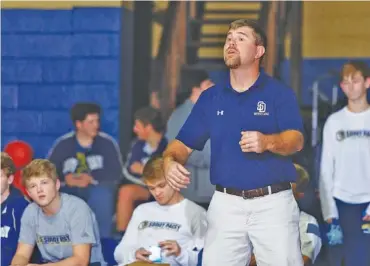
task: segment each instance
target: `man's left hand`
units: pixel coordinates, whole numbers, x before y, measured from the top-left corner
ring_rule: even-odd
[[[159,247],[160,246],[162,250],[167,250],[166,256],[174,255],[176,257],[180,255],[181,251],[181,248],[176,241],[172,240],[166,240],[168,241],[163,241],[159,243]]]
[[[248,152],[263,153],[266,149],[267,144],[266,141],[266,136],[263,134],[259,132],[255,131],[243,131],[241,132],[242,136],[239,142],[242,152]]]
[[[363,217],[363,221],[369,221],[370,223],[370,215],[366,215]]]

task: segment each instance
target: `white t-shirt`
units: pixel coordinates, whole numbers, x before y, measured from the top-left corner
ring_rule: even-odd
[[[312,263],[314,263],[321,249],[322,245],[322,239],[321,241],[319,226],[317,220],[312,216],[302,211],[300,213],[300,218],[299,225],[300,231],[301,253],[311,259]]]
[[[199,251],[203,248],[205,235],[207,227],[206,210],[188,199],[184,199],[177,204],[166,206],[161,206],[156,202],[152,202],[139,205],[135,210],[124,236],[119,244],[116,248],[114,254],[115,260],[121,265],[125,265],[136,261],[135,256],[135,252],[140,248],[144,248],[148,250],[150,246],[157,245],[160,241],[171,240],[176,240],[181,248],[181,253],[178,257],[162,255],[162,263],[168,263],[172,266],[196,266],[197,264]]]
[[[335,218],[339,218],[338,212],[334,198],[336,198],[342,201],[353,204],[358,204],[370,202],[370,109],[360,113],[354,113],[350,111],[345,107],[329,117],[324,127],[323,136],[323,145],[320,172],[320,180],[319,184],[322,209],[324,219]],[[370,216],[370,204],[366,211]]]

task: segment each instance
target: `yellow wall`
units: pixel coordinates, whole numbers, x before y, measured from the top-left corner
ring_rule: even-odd
[[[153,22],[152,25],[152,57],[154,58],[157,56],[159,48],[161,38],[163,30],[163,25],[159,23],[155,22]],[[156,12],[161,11],[165,12],[168,7],[168,1],[164,1],[162,0],[160,1],[156,0],[158,1],[154,1],[153,12]]]
[[[303,37],[302,49],[304,58],[341,58],[345,57],[360,58],[370,57],[370,2],[345,1],[341,2],[328,2],[304,1],[303,22],[303,29],[302,33]],[[289,49],[290,37],[288,36],[286,40],[286,45],[287,57],[289,57]]]

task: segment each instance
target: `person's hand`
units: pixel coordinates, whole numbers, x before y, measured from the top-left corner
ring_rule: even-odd
[[[83,188],[87,187],[88,185],[93,183],[93,179],[92,176],[86,173],[82,173],[78,175],[77,182],[77,186]]]
[[[256,266],[257,265],[256,260],[254,254],[251,255],[251,259],[249,265],[250,266]]]
[[[144,165],[142,163],[138,162],[133,162],[135,163],[132,163],[130,167],[130,171],[135,174],[142,175],[143,173]]]
[[[148,256],[152,255],[151,254],[151,252],[144,249],[145,248],[141,248],[139,249],[135,252],[135,256],[136,260],[141,261],[147,262],[149,263],[153,263],[148,259]]]
[[[89,175],[85,173],[77,174],[75,174],[71,173],[65,176],[65,178],[66,184],[71,187],[77,187],[84,188],[93,183],[93,178]]]
[[[177,162],[173,161],[166,162],[165,160],[164,166],[165,178],[168,183],[171,187],[177,191],[180,191],[181,188],[186,188],[187,186],[190,182],[190,173],[184,166]]]
[[[331,218],[330,218],[326,220],[326,223],[331,224],[332,224],[333,219]]]
[[[69,187],[73,187],[77,186],[77,180],[74,174],[70,173],[71,174],[67,174],[65,177],[65,181],[66,183]]]
[[[176,241],[172,240],[166,240],[168,241],[163,241],[159,243],[159,247],[160,246],[162,250],[166,250],[167,251],[166,255],[169,256],[173,255],[176,257],[178,257],[179,256],[181,252],[181,248]]]
[[[370,215],[366,214],[362,219],[364,221],[369,221],[370,223]]]
[[[261,153],[265,151],[267,146],[266,141],[266,136],[263,134],[259,132],[255,131],[242,131],[241,134],[242,136],[240,141],[239,142],[242,152],[250,152]]]

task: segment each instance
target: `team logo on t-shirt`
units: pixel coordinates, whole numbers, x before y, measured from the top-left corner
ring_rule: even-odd
[[[337,141],[342,141],[346,139],[347,138],[369,138],[370,136],[370,130],[340,130],[336,132],[336,137]]]
[[[36,242],[39,244],[67,244],[71,243],[71,239],[69,235],[70,234],[60,235],[55,235],[51,236],[51,235],[42,236],[37,234],[37,238]]]
[[[147,228],[160,229],[164,229],[178,231],[181,227],[181,225],[176,223],[167,222],[151,221],[144,221],[140,223],[138,227],[138,230],[143,230]]]
[[[8,238],[9,232],[11,228],[8,226],[4,226],[2,227],[1,228],[1,238]]]

